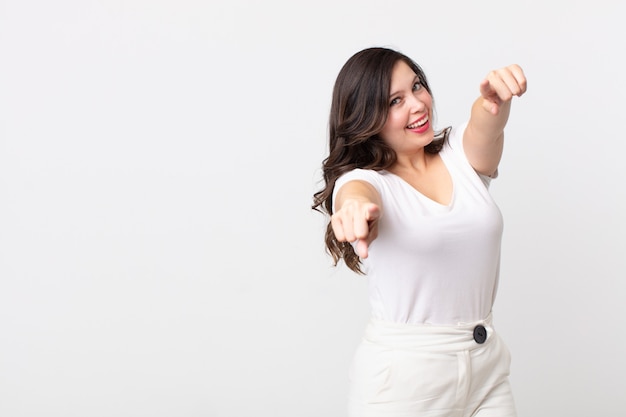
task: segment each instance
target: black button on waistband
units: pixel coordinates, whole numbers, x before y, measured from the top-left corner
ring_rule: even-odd
[[[474,329],[473,333],[473,337],[475,341],[479,344],[481,344],[485,342],[487,338],[487,332],[485,327],[481,325],[477,325]]]

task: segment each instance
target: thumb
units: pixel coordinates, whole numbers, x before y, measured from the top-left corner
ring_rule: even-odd
[[[499,105],[495,102],[491,101],[487,98],[483,98],[482,105],[483,109],[495,116],[499,113]]]
[[[482,107],[488,112],[496,116],[499,112],[499,104],[497,100],[497,95],[490,82],[488,79],[484,79],[480,84],[480,92],[482,99]]]
[[[376,221],[380,216],[380,209],[378,205],[371,203],[373,204],[369,204],[366,208],[366,220],[370,223]]]

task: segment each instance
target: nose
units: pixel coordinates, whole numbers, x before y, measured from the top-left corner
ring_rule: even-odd
[[[425,103],[415,94],[411,94],[407,99],[408,104],[411,111],[414,112],[418,112],[423,111],[425,107]]]

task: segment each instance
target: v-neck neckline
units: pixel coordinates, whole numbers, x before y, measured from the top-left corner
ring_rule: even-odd
[[[448,163],[447,164],[446,159],[441,152],[437,155],[440,157],[445,169],[447,172],[451,182],[451,187],[452,189],[449,198],[449,202],[445,204],[433,199],[422,192],[399,175],[387,170],[384,171],[391,175],[399,180],[405,186],[410,188],[416,194],[422,199],[428,201],[434,205],[443,208],[451,209],[453,206],[456,194],[456,186],[455,181]]]

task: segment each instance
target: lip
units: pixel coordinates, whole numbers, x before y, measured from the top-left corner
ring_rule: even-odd
[[[430,121],[429,119],[426,123],[418,128],[413,129],[409,129],[410,131],[418,133],[423,133],[427,131],[430,127]],[[425,115],[418,119],[417,119],[408,125],[410,125],[415,124],[419,122],[428,117],[428,115]]]

